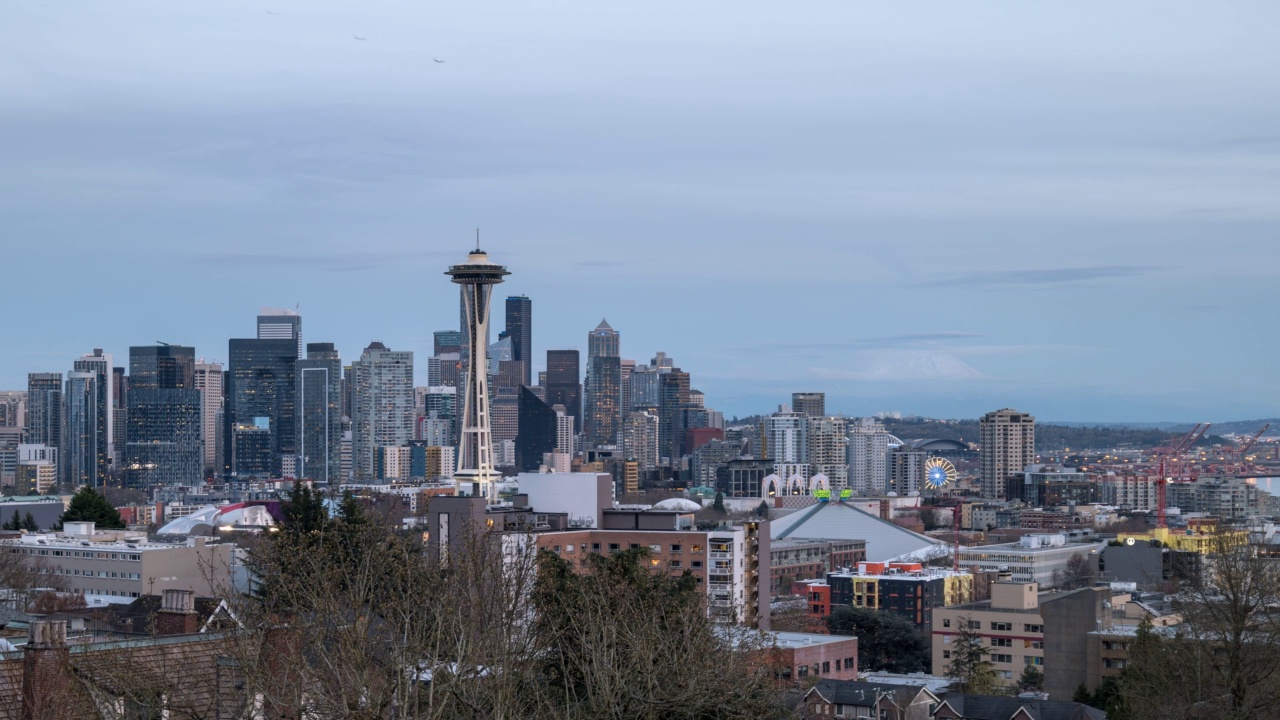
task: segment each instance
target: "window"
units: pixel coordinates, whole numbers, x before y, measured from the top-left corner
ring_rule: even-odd
[[[553,552],[559,554],[562,548],[558,545],[554,545],[553,548]]]
[[[968,624],[969,629],[977,630],[981,630],[981,621],[970,620]]]
[[[1043,665],[1043,657],[1034,657],[1028,656],[1024,658],[1025,665],[1032,665],[1039,666]]]
[[[1012,663],[1013,659],[1011,654],[1002,654],[994,653],[990,655],[992,662],[999,663]]]
[[[951,627],[951,622],[950,618],[945,618],[943,621],[943,627],[947,628]]]
[[[1012,672],[1013,671],[1003,670],[998,671],[1003,679],[1009,680],[1013,679]]]
[[[991,638],[991,647],[1001,647],[1010,648],[1014,645],[1012,639],[1008,638]]]
[[[671,544],[671,553],[678,553],[682,552],[682,544]]]
[[[702,546],[697,544],[691,546],[691,552],[696,553],[702,553]]]
[[[850,657],[844,659],[844,669],[848,670],[854,668],[855,658]]]
[[[695,560],[691,561],[691,568],[703,568],[703,562],[699,560]]]
[[[616,551],[620,550],[620,545],[617,543],[610,543],[609,546],[609,550],[612,551]]]
[[[803,665],[798,667],[798,671],[797,673],[798,677],[807,677],[809,669],[807,665]]]
[[[822,664],[822,673],[830,673],[830,662],[825,660]]]
[[[565,547],[565,551],[568,553],[573,553],[575,550],[575,546],[571,544]]]
[[[592,550],[595,551],[599,551],[601,548],[601,544],[599,543],[592,543]],[[611,549],[616,549],[616,546],[611,546]]]
[[[943,650],[943,659],[950,659],[951,657],[951,651],[947,650]]]
[[[630,543],[629,545],[629,549],[637,549],[640,547],[639,544],[635,543]]]
[[[670,563],[670,568],[677,569],[682,567],[682,560],[671,560]]]
[[[1043,633],[1043,626],[1038,624],[1024,624],[1024,631],[1030,633]]]
[[[1012,623],[1006,622],[991,622],[991,631],[1012,631]]]

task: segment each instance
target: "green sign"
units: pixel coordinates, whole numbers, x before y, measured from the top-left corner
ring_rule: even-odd
[[[852,489],[846,488],[841,490],[840,497],[843,499],[852,497]]]
[[[831,491],[826,489],[821,489],[814,491],[813,496],[819,498],[831,498]]]

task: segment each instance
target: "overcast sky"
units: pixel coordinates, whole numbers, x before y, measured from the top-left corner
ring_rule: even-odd
[[[422,383],[433,330],[457,326],[457,291],[441,273],[464,256],[479,225],[485,250],[513,272],[499,292],[533,298],[535,350],[579,346],[603,316],[622,333],[623,356],[643,361],[664,349],[727,415],[771,410],[797,390],[828,392],[828,409],[856,415],[884,410],[963,418],[1008,405],[1049,420],[1222,420],[1279,415],[1277,286],[1280,264],[1280,3],[1264,2],[636,2],[212,0],[102,2],[10,0],[0,5],[0,218],[7,329],[0,344],[0,388],[23,389],[28,371],[67,371],[76,355],[103,346],[123,365],[129,345],[162,341],[194,345],[200,357],[225,360],[228,337],[251,337],[258,306],[301,307],[306,341],[335,341],[348,361],[372,340],[416,352]]]

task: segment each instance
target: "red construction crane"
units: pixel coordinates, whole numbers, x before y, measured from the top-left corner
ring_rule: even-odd
[[[1269,421],[1259,430],[1239,447],[1239,452],[1242,464],[1245,456],[1250,451],[1265,432],[1272,426]]]

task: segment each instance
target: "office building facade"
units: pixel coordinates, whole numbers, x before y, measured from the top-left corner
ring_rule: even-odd
[[[63,394],[63,378],[61,373],[29,373],[28,380],[25,439],[28,444],[39,444],[55,447],[60,446],[62,431]]]
[[[282,476],[284,455],[296,455],[297,441],[296,379],[297,341],[289,338],[261,339],[233,339],[229,341],[229,360],[226,378],[225,443],[228,458],[226,465],[232,475],[240,479]]]
[[[341,392],[342,363],[339,354],[332,343],[308,343],[306,358],[298,360],[296,375],[297,386],[298,436],[297,476],[326,484],[340,482],[340,457],[342,429]]]
[[[160,345],[130,347],[130,380],[127,410],[126,445],[123,461],[127,484],[136,487],[155,485],[197,485],[202,478],[203,453],[200,392],[194,387],[194,348],[188,346]]]
[[[562,405],[567,415],[573,418],[576,430],[582,428],[582,392],[579,350],[548,350],[547,354],[546,403],[551,406]]]
[[[355,478],[362,481],[374,480],[374,456],[376,448],[407,445],[413,437],[414,427],[413,355],[411,351],[393,351],[380,342],[375,341],[364,350],[359,361],[352,363],[353,401],[352,431],[353,435],[353,459]]]
[[[513,360],[521,364],[521,385],[532,385],[532,302],[527,296],[513,296],[506,299],[505,308],[505,333],[511,339]]]
[[[1000,498],[1005,496],[1006,481],[1015,475],[1020,481],[1026,467],[1035,462],[1035,420],[1033,416],[1008,408],[985,414],[980,420],[979,429],[981,447],[981,484],[983,497]]]
[[[204,471],[207,477],[220,474],[223,456],[225,452],[223,436],[225,422],[223,416],[225,404],[224,379],[224,367],[222,363],[199,360],[194,364],[194,381],[196,389],[201,392],[201,409]]]

